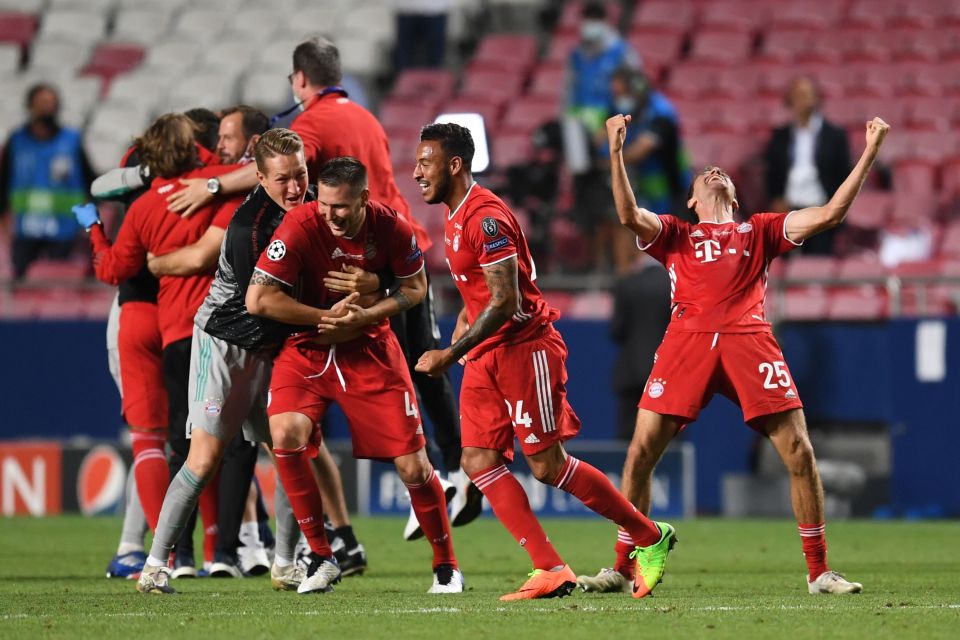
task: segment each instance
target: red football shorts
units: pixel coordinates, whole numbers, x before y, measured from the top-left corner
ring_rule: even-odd
[[[560,334],[551,326],[546,326],[542,335],[523,342],[494,348],[466,363],[460,393],[461,441],[463,447],[476,447],[500,451],[507,460],[513,460],[515,435],[519,442],[524,455],[532,455],[573,437],[578,433],[581,423],[567,400],[565,385],[568,377],[565,365],[567,349]]]
[[[667,333],[656,354],[655,362],[638,407],[661,414],[678,416],[694,422],[703,407],[707,405],[715,393],[721,393],[742,408],[745,422],[750,423],[757,418],[803,406],[779,346],[771,333]]]
[[[352,438],[354,457],[387,460],[415,452],[426,445],[411,377],[399,343],[391,331],[375,339],[330,347],[322,345],[285,346],[274,361],[268,401],[268,417],[292,411],[306,415],[315,425],[313,444],[320,445],[319,422],[330,404],[336,401],[347,418]]]
[[[122,392],[122,409],[125,421],[133,428],[155,430],[168,428],[168,401],[162,373],[162,341],[159,329],[157,304],[131,301],[121,305],[118,335],[118,348],[120,363],[120,377]]]

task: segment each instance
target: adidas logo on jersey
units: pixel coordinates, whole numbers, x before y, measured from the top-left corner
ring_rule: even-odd
[[[797,394],[791,389],[789,389],[785,394],[785,399],[795,399],[797,398]]]
[[[424,434],[424,430],[422,424],[417,427],[415,434],[418,435],[422,435]]]
[[[705,237],[705,235],[703,231],[699,229],[697,229],[690,233],[690,237],[693,238],[701,238]]]
[[[532,433],[530,433],[524,440],[525,445],[526,444],[536,444],[540,442],[540,440]]]

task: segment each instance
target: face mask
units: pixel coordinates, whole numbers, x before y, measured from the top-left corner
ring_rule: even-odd
[[[615,107],[618,113],[626,115],[633,114],[636,107],[636,102],[633,97],[626,96],[620,97],[615,100]]]
[[[57,125],[57,116],[54,114],[43,114],[45,115],[38,116],[35,121],[38,124],[44,127],[54,129]]]
[[[297,94],[295,88],[291,87],[292,96],[297,108],[301,112],[305,110],[305,106],[303,102],[302,102]]]
[[[603,39],[607,32],[606,22],[593,20],[588,20],[583,23],[580,29],[581,37],[584,42],[593,43],[598,42]]]

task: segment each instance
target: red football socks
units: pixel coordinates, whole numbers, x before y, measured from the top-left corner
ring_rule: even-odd
[[[495,514],[509,532],[528,553],[535,569],[549,570],[564,564],[533,513],[526,495],[521,485],[503,463],[470,475],[470,479],[481,491],[488,500]]]
[[[329,557],[333,554],[325,534],[322,499],[306,446],[293,450],[275,449],[277,471],[284,489],[288,497],[296,519],[313,552],[320,556]]]
[[[801,537],[803,553],[808,567],[809,581],[813,581],[823,573],[829,570],[826,561],[827,546],[825,539],[825,523],[817,524],[798,524],[798,530]]]
[[[638,510],[619,492],[605,475],[594,467],[572,456],[568,456],[553,484],[558,488],[576,497],[588,508],[619,525],[629,533],[636,546],[645,547],[657,543],[662,535],[658,527]]]
[[[429,479],[424,483],[417,485],[406,485],[409,492],[412,506],[424,534],[431,544],[434,553],[433,564],[434,569],[442,564],[448,564],[457,567],[457,562],[454,553],[445,497],[443,488],[438,477],[435,472],[431,470]]]
[[[218,512],[219,480],[220,475],[219,468],[204,488],[199,498],[199,510],[204,529],[203,545],[204,557],[205,562],[213,562],[216,548],[218,532]]]
[[[617,542],[615,546],[615,563],[613,568],[628,579],[632,581],[635,577],[635,561],[629,557],[636,546],[631,535],[623,529],[618,529],[618,535]]]
[[[170,479],[169,469],[164,450],[166,439],[166,431],[131,431],[131,440],[133,455],[133,462],[137,491],[146,519],[151,531],[156,532],[160,512]]]

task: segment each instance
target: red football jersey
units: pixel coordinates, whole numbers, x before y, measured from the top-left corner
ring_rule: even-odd
[[[412,228],[393,210],[382,204],[370,201],[367,206],[365,220],[359,232],[352,238],[334,236],[319,210],[316,202],[306,203],[287,212],[268,246],[260,255],[256,269],[293,288],[297,299],[302,303],[316,308],[327,309],[343,298],[343,294],[328,290],[322,281],[329,271],[343,271],[344,266],[350,264],[371,272],[389,268],[397,278],[414,276],[424,268],[424,260]],[[376,337],[389,329],[389,323],[386,319],[364,331],[369,338]],[[295,343],[309,340],[312,336],[308,331],[292,335],[290,340]]]
[[[99,224],[91,228],[95,272],[98,279],[109,284],[116,285],[136,274],[145,263],[147,252],[160,255],[197,242],[211,225],[225,229],[244,196],[238,196],[221,200],[202,208],[185,220],[177,213],[168,211],[166,197],[182,188],[179,179],[206,178],[221,175],[235,169],[235,165],[220,165],[192,171],[172,179],[154,178],[150,188],[131,205],[112,247]],[[192,336],[194,315],[208,292],[212,277],[211,273],[185,277],[161,276],[157,299],[159,323],[164,347],[175,341]]]
[[[761,213],[753,215],[747,222],[701,223],[693,225],[670,215],[659,216],[661,230],[649,245],[644,246],[638,241],[638,246],[665,266],[670,277],[673,306],[669,332],[691,332],[746,333],[771,330],[764,316],[764,303],[768,266],[773,259],[799,245],[786,237],[785,224],[788,214]]]
[[[536,271],[526,240],[517,220],[507,206],[491,191],[474,183],[463,202],[453,211],[447,213],[444,236],[446,259],[454,281],[464,301],[468,319],[471,324],[491,300],[482,269],[512,257],[517,257],[520,308],[513,317],[471,352],[471,356],[475,357],[496,346],[520,342],[538,333],[542,326],[557,319],[560,313],[548,305],[535,283]]]
[[[427,251],[433,244],[425,230],[413,217],[409,205],[401,194],[395,182],[387,135],[378,120],[368,111],[340,93],[336,92],[320,96],[290,124],[290,128],[303,138],[305,155],[311,182],[315,181],[317,174],[325,163],[336,157],[351,156],[363,163],[367,170],[371,200],[382,203],[393,209],[412,226],[421,249]]]

